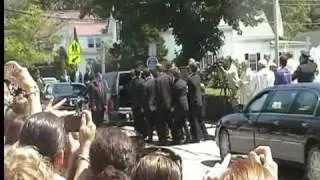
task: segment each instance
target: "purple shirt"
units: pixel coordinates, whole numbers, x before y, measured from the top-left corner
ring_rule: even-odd
[[[287,67],[280,67],[275,74],[275,81],[274,85],[289,84],[291,84],[292,76],[291,72],[290,71]]]

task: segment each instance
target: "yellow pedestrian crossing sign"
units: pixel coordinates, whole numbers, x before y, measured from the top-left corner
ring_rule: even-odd
[[[79,65],[81,62],[81,47],[78,41],[74,39],[73,39],[69,45],[68,48],[68,64],[71,65]]]

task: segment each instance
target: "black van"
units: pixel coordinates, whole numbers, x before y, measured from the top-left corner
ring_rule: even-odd
[[[103,78],[106,80],[109,86],[111,96],[109,100],[108,105],[109,123],[119,123],[128,122],[132,121],[131,100],[130,102],[128,87],[131,80],[131,76],[130,71],[118,71],[116,72],[111,72],[104,74]]]

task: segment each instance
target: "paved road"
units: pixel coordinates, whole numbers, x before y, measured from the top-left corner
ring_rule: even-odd
[[[183,163],[183,180],[201,180],[206,171],[213,167],[215,163],[220,161],[219,149],[216,144],[214,140],[210,140],[194,144],[190,144],[175,146],[167,147],[178,153],[182,157]],[[301,170],[288,167],[280,166],[279,170],[280,174],[279,176],[279,180],[303,180],[303,173]],[[124,127],[125,131],[130,135],[134,135],[133,127]],[[208,131],[210,135],[214,135],[215,128],[207,124]]]

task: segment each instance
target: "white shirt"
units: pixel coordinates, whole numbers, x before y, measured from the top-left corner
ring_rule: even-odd
[[[236,65],[233,63],[232,63],[229,69],[225,71],[227,80],[228,82],[229,88],[233,89],[237,89],[239,86],[239,80],[240,80],[238,75],[238,71]]]

